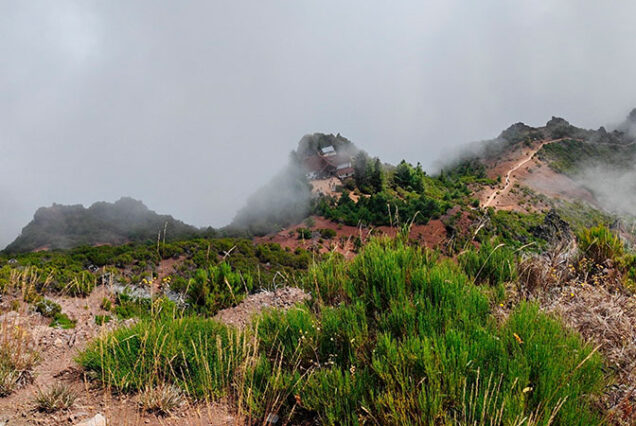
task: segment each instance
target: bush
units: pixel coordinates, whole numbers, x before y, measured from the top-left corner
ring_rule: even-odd
[[[337,234],[333,229],[325,228],[327,229],[320,229],[319,231],[322,238],[326,239],[330,239],[334,238]]]
[[[297,235],[297,239],[302,240],[300,239],[308,240],[312,238],[312,230],[307,228],[297,228],[296,231]]]
[[[96,373],[97,378],[114,389],[123,392],[138,391],[166,384],[174,384],[195,398],[217,397],[225,395],[238,364],[243,359],[244,343],[244,336],[212,320],[194,317],[180,319],[160,318],[143,320],[131,327],[119,329],[110,334],[91,343],[78,358],[78,362],[88,370]]]
[[[45,317],[49,318],[53,318],[57,315],[61,313],[61,306],[55,302],[54,302],[49,299],[43,299],[36,303],[36,311]]]
[[[591,260],[596,264],[603,264],[606,260],[616,261],[623,255],[624,247],[620,238],[604,225],[599,225],[588,229],[584,229],[577,233],[577,238],[581,255]]]
[[[239,303],[243,298],[253,287],[253,281],[251,275],[233,271],[229,265],[225,262],[215,266],[210,267],[206,270],[202,269],[196,271],[195,277],[188,281],[188,300],[198,312],[213,315],[219,310]]]

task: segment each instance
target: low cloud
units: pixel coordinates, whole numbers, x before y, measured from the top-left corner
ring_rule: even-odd
[[[636,216],[636,168],[617,170],[611,169],[611,166],[600,166],[599,165],[588,168],[574,178],[592,192],[604,209],[619,214],[627,214]]]

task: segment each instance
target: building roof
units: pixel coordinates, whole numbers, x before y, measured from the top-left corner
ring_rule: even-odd
[[[327,155],[317,154],[307,157],[303,160],[304,166],[308,174],[316,175],[327,174],[331,174],[341,178],[353,175],[353,169],[351,166],[352,159],[349,155],[334,152],[333,154]]]
[[[351,157],[347,155],[343,154],[337,154],[337,155],[326,157],[323,159],[327,162],[332,166],[337,168],[342,165],[345,164],[350,164],[351,162]]]
[[[328,164],[323,157],[316,155],[304,158],[304,166],[308,172],[319,172],[325,169],[328,165]]]
[[[319,149],[323,155],[333,155],[336,153],[335,148],[331,145]]]
[[[352,167],[348,167],[346,168],[339,169],[336,171],[336,175],[340,178],[351,176],[354,174],[354,170]]]

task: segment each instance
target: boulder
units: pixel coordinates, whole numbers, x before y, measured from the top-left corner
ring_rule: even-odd
[[[91,418],[76,424],[75,426],[106,426],[107,422],[106,423],[106,418],[100,413],[98,413],[98,414]]]

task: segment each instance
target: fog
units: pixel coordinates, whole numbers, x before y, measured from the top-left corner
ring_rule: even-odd
[[[592,192],[605,210],[622,215],[630,215],[636,217],[636,107],[630,113],[625,121],[612,127],[624,133],[624,143],[628,145],[620,164],[612,164],[604,163],[590,164],[573,178]]]
[[[403,158],[429,167],[460,143],[493,138],[515,121],[541,126],[553,115],[562,116],[579,127],[594,128],[620,120],[636,103],[632,81],[636,71],[634,50],[636,3],[629,1],[452,1],[230,1],[35,1],[7,0],[0,3],[0,248],[15,238],[39,206],[113,201],[125,194],[142,200],[152,209],[198,226],[227,224],[250,195],[286,165],[289,153],[305,133],[340,133],[371,154],[394,164]]]
[[[631,170],[616,170],[606,167],[597,166],[588,168],[580,175],[574,178],[592,192],[603,207],[609,211],[619,214],[628,214],[636,217],[636,171],[633,167]]]

